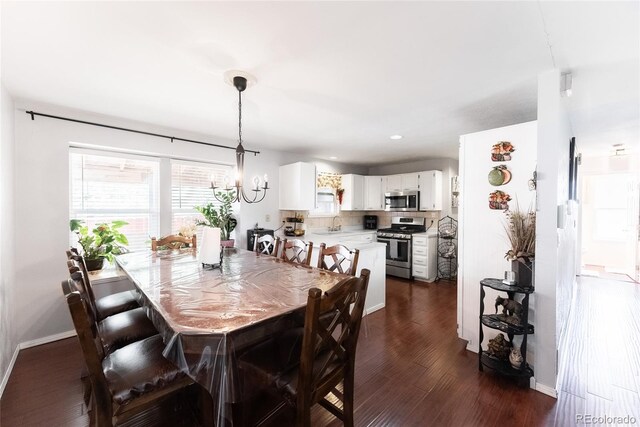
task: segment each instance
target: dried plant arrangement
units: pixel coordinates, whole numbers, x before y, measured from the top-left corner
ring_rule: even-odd
[[[531,207],[526,211],[521,211],[516,202],[516,210],[511,210],[506,212],[506,220],[504,224],[505,231],[510,244],[510,249],[505,253],[505,258],[512,261],[519,261],[525,264],[530,263],[535,256],[535,245],[536,213]]]

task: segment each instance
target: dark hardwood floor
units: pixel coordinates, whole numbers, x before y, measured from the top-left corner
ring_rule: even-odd
[[[638,410],[637,388],[640,383],[640,323],[637,310],[640,290],[638,285],[593,279],[582,281],[578,301],[583,306],[573,312],[571,339],[566,345],[575,349],[563,373],[564,380],[558,401],[533,390],[519,387],[507,379],[477,369],[477,355],[466,350],[465,343],[456,337],[456,284],[444,282],[429,284],[388,278],[387,283],[387,307],[366,317],[362,327],[357,356],[355,417],[357,426],[510,426],[575,425],[575,414],[590,411],[594,414],[632,413]],[[22,351],[1,402],[1,425],[5,427],[20,426],[88,426],[88,419],[82,397],[82,388],[79,378],[81,355],[77,340],[73,338]],[[597,324],[599,316],[610,317],[614,311],[616,322],[627,322],[623,334],[608,335],[608,326]],[[339,426],[339,422],[318,406],[313,413],[313,426]],[[599,303],[605,293],[610,300]],[[165,425],[157,421],[146,425]],[[621,301],[628,306],[611,304]],[[594,352],[593,347],[607,350]]]

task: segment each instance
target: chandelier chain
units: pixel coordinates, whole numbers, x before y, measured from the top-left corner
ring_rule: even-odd
[[[239,122],[238,126],[239,132],[239,143],[242,144],[242,92],[238,90],[239,98],[238,104],[239,112]]]

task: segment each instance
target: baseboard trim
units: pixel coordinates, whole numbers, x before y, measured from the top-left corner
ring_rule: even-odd
[[[20,343],[19,348],[20,350],[29,348],[49,343],[68,338],[76,336],[75,330],[66,331],[61,333],[48,336],[41,338]]]
[[[385,303],[381,303],[367,309],[365,315],[368,315],[385,307]]]
[[[557,392],[555,388],[547,386],[548,385],[541,384],[537,382],[533,379],[534,385],[530,388],[534,388],[537,391],[549,396],[557,399]]]
[[[2,396],[8,382],[14,366],[20,349],[20,345],[17,345],[15,349],[11,359],[1,383],[0,384],[0,400]]]

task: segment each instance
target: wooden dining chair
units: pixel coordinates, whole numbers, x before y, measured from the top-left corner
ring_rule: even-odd
[[[196,235],[195,234],[190,237],[187,237],[179,235],[171,235],[158,239],[155,237],[151,237],[151,247],[152,251],[157,251],[159,247],[165,247],[168,249],[180,249],[184,247],[190,247],[195,250],[197,247]]]
[[[321,243],[319,252],[317,268],[355,276],[357,270],[359,254],[359,249],[351,250],[343,245],[337,245],[326,247],[326,243]]]
[[[89,319],[95,326],[97,337],[105,355],[107,355],[125,346],[157,334],[158,332],[151,321],[147,316],[144,308],[140,307],[112,315],[101,320],[96,316],[95,311],[90,304],[90,298],[85,288],[85,283],[82,278],[82,273],[78,271],[70,274],[69,285],[73,290],[79,292],[85,300],[88,307]]]
[[[122,348],[110,354],[106,355],[96,343],[98,339],[97,331],[91,319],[90,309],[86,300],[78,291],[74,290],[70,281],[62,281],[62,287],[89,373],[93,396],[90,416],[94,418],[90,424],[102,427],[116,425],[148,409],[151,405],[168,396],[193,385],[194,381],[173,364],[162,356],[164,345],[160,335],[155,335]]]
[[[277,256],[279,250],[280,242],[280,238],[265,234],[254,240],[254,252],[267,255]]]
[[[97,320],[102,320],[113,315],[140,307],[138,300],[138,296],[135,291],[124,291],[105,296],[100,298],[96,298],[93,289],[85,262],[82,256],[67,253],[69,257],[67,264],[70,274],[78,270],[82,274],[83,286],[84,290],[89,298],[89,302]]]
[[[306,242],[298,239],[290,240],[285,238],[282,243],[281,256],[282,259],[288,262],[302,264],[310,267],[313,246],[313,242]]]
[[[360,277],[346,278],[324,293],[318,288],[309,289],[304,327],[287,331],[252,348],[239,358],[239,367],[246,388],[254,390],[265,386],[276,391],[282,398],[282,402],[255,424],[260,425],[280,415],[281,411],[289,408],[295,410],[296,426],[310,427],[311,423],[310,416],[311,407],[317,403],[341,420],[348,427],[353,427],[355,356],[370,274],[369,270],[363,268]],[[342,408],[331,402],[327,397],[331,392],[342,404]],[[328,314],[333,318],[328,322],[321,321],[321,317]],[[336,388],[342,381],[343,385],[342,393]]]

